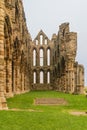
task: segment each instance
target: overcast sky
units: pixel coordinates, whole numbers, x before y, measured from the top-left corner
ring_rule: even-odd
[[[41,29],[46,33],[50,40],[53,33],[58,33],[59,26],[61,23],[68,22],[70,23],[70,31],[77,32],[78,40],[77,38],[78,44],[77,42],[78,47],[77,51],[77,55],[76,60],[80,63],[78,64],[83,64],[85,68],[85,84],[87,87],[87,0],[23,0],[25,13],[26,17],[26,18],[28,29],[31,35],[31,36],[33,40]]]

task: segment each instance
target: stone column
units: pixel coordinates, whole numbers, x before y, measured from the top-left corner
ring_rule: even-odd
[[[22,71],[21,77],[22,75],[21,79],[22,78],[21,80],[22,84],[21,82],[22,86],[22,93],[24,93],[24,73]]]
[[[44,73],[44,83],[47,84],[47,70],[45,70]]]
[[[68,87],[67,85],[67,90],[69,93],[73,93],[74,91],[75,84],[74,81],[74,69],[73,64],[75,64],[71,61],[72,62],[68,62],[67,65],[67,83]]]
[[[19,91],[21,91],[20,84],[20,75],[21,77],[20,72],[20,68],[21,67],[17,66],[17,87],[16,85],[17,89],[17,94],[18,94],[22,93]]]
[[[44,66],[47,66],[47,49],[45,47],[44,52]]]
[[[37,49],[37,53],[36,58],[37,66],[40,66],[40,61],[39,58],[40,60],[40,56],[39,52],[40,54],[39,49]]]
[[[5,16],[4,7],[5,9],[4,4],[4,0],[0,0],[0,109],[7,109],[7,105],[6,100],[4,94],[4,18]]]
[[[14,62],[14,66],[13,75],[13,91],[15,95],[16,93],[16,67]]]
[[[77,68],[77,90],[76,88],[77,92],[76,90],[77,94],[83,94],[84,92],[84,69],[82,65],[78,65]]]
[[[40,82],[40,72],[38,68],[37,70],[37,84],[41,83]]]
[[[5,75],[6,78],[6,97],[12,97],[13,96],[12,89],[12,61],[7,59],[6,64],[6,74],[5,72],[6,76]]]

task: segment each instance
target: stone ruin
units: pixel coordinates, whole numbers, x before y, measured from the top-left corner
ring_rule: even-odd
[[[70,32],[69,27],[69,23],[64,23],[59,26],[59,30],[58,34],[53,34],[51,41],[42,30],[40,31],[34,40],[33,41],[27,28],[25,15],[22,0],[0,0],[0,109],[7,109],[8,107],[7,108],[6,98],[14,96],[15,94],[19,94],[27,92],[31,90],[54,90],[63,92],[68,93],[83,94],[84,86],[84,69],[83,65],[78,64],[75,60],[77,49],[77,33],[73,32]]]

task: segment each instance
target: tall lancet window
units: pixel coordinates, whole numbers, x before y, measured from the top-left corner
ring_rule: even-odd
[[[40,72],[40,84],[43,84],[44,82],[44,74],[42,70]]]
[[[50,49],[47,49],[47,65],[50,66]]]
[[[50,71],[48,71],[47,74],[47,82],[49,85],[50,81]]]
[[[47,45],[47,41],[48,42],[46,38],[45,40],[45,45]]]
[[[44,53],[43,49],[40,49],[40,66],[43,66],[44,62]]]
[[[40,45],[44,44],[43,43],[43,35],[40,35]]]
[[[36,66],[36,50],[34,48],[33,53],[33,66]]]
[[[33,76],[33,83],[36,84],[36,71],[34,71]]]

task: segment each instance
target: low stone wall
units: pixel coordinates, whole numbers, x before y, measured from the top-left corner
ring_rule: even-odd
[[[32,90],[53,90],[53,88],[51,84],[32,84],[31,89]]]

